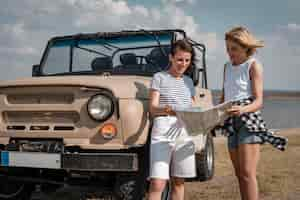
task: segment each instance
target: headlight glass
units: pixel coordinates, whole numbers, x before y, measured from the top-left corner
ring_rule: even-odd
[[[96,120],[101,121],[105,120],[110,117],[113,112],[113,103],[111,98],[107,96],[102,94],[99,94],[94,96],[89,100],[88,105],[88,112],[91,117]]]

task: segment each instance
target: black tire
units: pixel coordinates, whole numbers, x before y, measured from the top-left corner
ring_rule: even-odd
[[[45,194],[49,195],[56,192],[58,189],[62,188],[62,187],[61,185],[49,184],[41,184],[40,187],[41,192]]]
[[[206,142],[205,147],[201,152],[196,154],[196,162],[197,172],[197,176],[200,181],[205,181],[209,180],[213,177],[214,173],[214,147],[213,138],[211,134],[209,134],[208,133]]]
[[[145,183],[144,185],[145,180],[141,180],[144,178],[142,177],[130,175],[121,175],[123,176],[118,176],[116,182],[114,191],[116,200],[141,200],[144,198],[145,192]]]
[[[149,161],[149,140],[148,140],[144,147],[139,150],[139,171],[135,173],[125,174],[120,174],[116,176],[115,187],[114,186],[115,199],[120,200],[143,200],[145,196],[147,189],[147,181]]]
[[[0,190],[0,200],[29,200],[31,197],[32,193],[34,190],[34,185],[32,184],[25,183],[14,181],[8,180],[5,178],[0,178],[1,185]]]

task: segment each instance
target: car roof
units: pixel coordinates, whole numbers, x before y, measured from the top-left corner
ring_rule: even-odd
[[[175,35],[177,32],[177,34],[181,34],[185,39],[186,35],[186,34],[184,30],[180,29],[172,29],[152,30],[146,30],[142,29],[140,30],[127,30],[116,32],[106,32],[86,33],[80,33],[72,35],[61,36],[57,36],[50,39],[50,41],[60,40],[69,39],[85,39],[104,38],[108,39],[111,38],[115,38],[125,36],[131,36],[146,35],[150,35],[154,36],[161,35],[171,34]]]

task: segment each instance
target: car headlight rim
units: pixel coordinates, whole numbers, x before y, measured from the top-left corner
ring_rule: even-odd
[[[89,100],[87,104],[87,112],[88,114],[93,120],[101,122],[106,120],[111,117],[114,112],[114,102],[112,97],[111,96],[104,93],[99,93],[94,95],[89,99]],[[110,108],[107,114],[102,117],[97,116],[96,114],[91,112],[91,107],[93,103],[97,103],[96,102],[92,102],[98,100],[95,98],[100,98],[98,97],[102,98],[106,98],[106,100],[108,100],[110,104]],[[103,103],[102,105],[99,106],[103,106]],[[101,105],[101,102],[100,103]],[[98,108],[99,110],[99,107]]]

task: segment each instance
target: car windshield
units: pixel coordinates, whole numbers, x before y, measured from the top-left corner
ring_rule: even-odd
[[[169,32],[162,34],[152,35],[145,32],[145,34],[135,35],[124,35],[113,37],[99,37],[95,36],[91,37],[67,37],[55,38],[49,42],[41,63],[41,75],[45,76],[54,75],[82,75],[91,74],[132,75],[152,76],[154,73],[168,69],[169,65],[169,57],[171,42],[174,38],[173,34]],[[195,67],[199,69],[200,74],[199,80],[206,88],[205,59],[205,50],[203,45],[197,43],[193,43],[194,48],[196,55]]]
[[[170,46],[172,38],[172,34],[165,34],[154,37],[150,35],[135,35],[118,37],[105,39],[106,38],[63,39],[55,40],[49,44],[48,48],[41,66],[43,75],[68,74],[103,73],[106,72],[120,74],[147,74],[151,75],[156,72],[166,69],[168,66],[168,55],[170,51]]]

